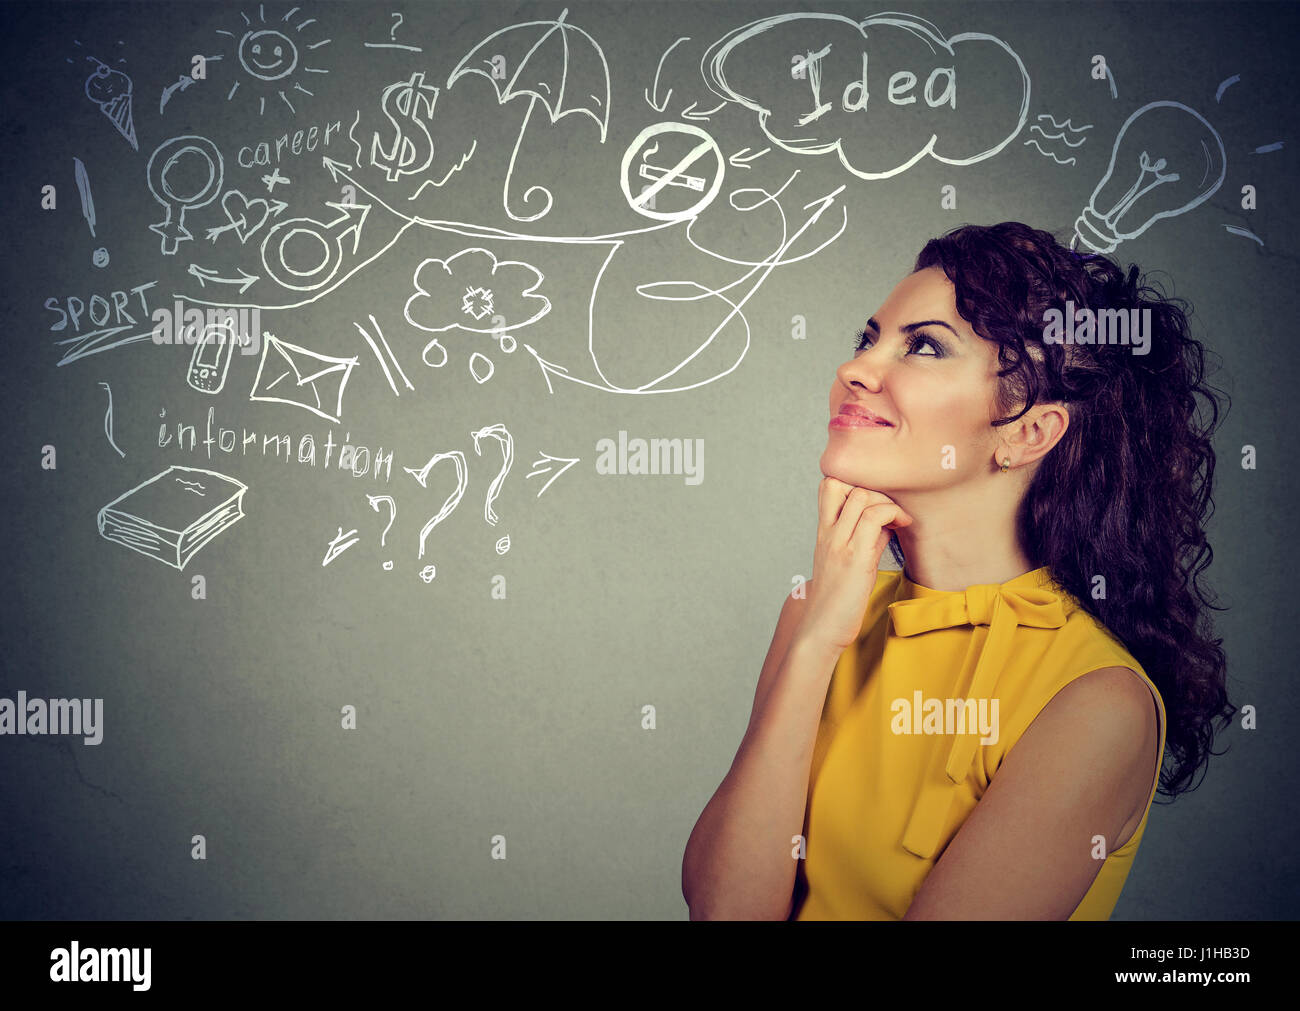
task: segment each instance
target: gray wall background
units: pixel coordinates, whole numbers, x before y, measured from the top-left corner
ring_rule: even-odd
[[[1294,572],[1296,10],[1283,4],[912,4],[944,37],[966,32],[996,35],[1020,57],[1033,83],[1024,127],[996,155],[961,167],[927,158],[887,179],[859,179],[834,156],[783,151],[763,135],[756,113],[722,102],[699,76],[706,46],[747,22],[795,9],[779,4],[49,4],[6,7],[3,150],[8,203],[2,396],[8,463],[1,695],[104,699],[104,738],[0,737],[0,915],[8,918],[683,918],[680,857],[692,825],[730,765],[783,597],[795,576],[810,574],[827,391],[855,331],[905,272],[927,238],[962,224],[1012,219],[1066,234],[1103,173],[1124,119],[1148,101],[1178,100],[1212,122],[1228,153],[1225,184],[1199,208],[1158,222],[1116,251],[1189,299],[1197,334],[1223,359],[1217,380],[1234,405],[1218,435],[1211,583],[1229,609],[1215,618],[1228,655],[1231,698],[1258,709],[1259,730],[1228,729],[1227,755],[1213,759],[1204,786],[1175,805],[1155,808],[1116,919],[1293,918],[1298,894],[1294,811],[1273,799],[1297,771],[1289,721],[1297,709],[1290,582]],[[588,236],[646,229],[619,189],[622,155],[651,124],[689,121],[709,133],[725,156],[767,154],[729,166],[715,199],[691,227],[697,244],[742,262],[770,258],[783,239],[773,206],[743,213],[727,203],[736,189],[779,191],[787,235],[807,222],[804,208],[843,187],[790,255],[831,244],[774,270],[682,376],[694,389],[660,395],[621,394],[555,378],[524,347],[599,384],[587,351],[589,297],[607,247],[483,240],[408,227],[383,255],[294,308],[264,308],[261,324],[283,340],[334,356],[357,356],[339,423],[249,397],[258,357],[235,355],[225,389],[215,397],[186,386],[189,350],[144,340],[58,364],[68,347],[47,302],[155,283],[149,300],[231,298],[233,286],[200,288],[189,263],[226,274],[260,268],[258,248],[276,218],[241,244],[218,200],[185,213],[194,238],[166,257],[149,225],[163,220],[145,167],[155,148],[177,135],[201,134],[222,152],[222,192],[265,198],[268,167],[240,168],[238,149],[336,119],[344,124],[323,153],[349,165],[367,193],[420,214],[539,236]],[[637,295],[637,284],[686,279],[721,289],[747,271],[693,248],[683,225],[628,237],[602,276],[594,315],[595,350],[606,376],[639,386],[690,355],[730,311],[718,298],[673,302]],[[452,68],[489,35],[511,25],[556,19],[581,28],[598,45],[609,69],[607,139],[590,115],[527,115],[528,96],[500,104],[491,82],[473,74],[447,87]],[[97,511],[170,464],[212,468],[247,484],[244,518],[204,547],[181,572],[98,535]],[[518,348],[458,328],[432,334],[403,319],[423,260],[477,245],[533,263],[552,306],[531,326],[511,326]],[[393,452],[391,481],[219,450],[158,447],[158,424],[306,434]],[[441,90],[429,125],[435,159],[429,172],[390,181],[368,161],[371,135],[393,136],[382,110],[387,87],[420,71]],[[1016,110],[1007,106],[1008,65],[991,51],[967,57],[939,147],[960,158],[985,149]],[[853,143],[863,163],[895,164],[918,131],[928,137],[930,112],[883,108],[886,74],[924,64],[915,45],[879,45],[868,74],[875,91]],[[704,480],[596,473],[596,440],[628,437],[704,439]],[[239,65],[234,41],[265,20],[299,45],[293,107]],[[340,190],[320,154],[284,155],[281,216],[325,219]],[[137,151],[84,93],[92,57],[131,77]],[[422,489],[403,469],[455,448],[467,456],[468,486],[417,559],[419,529],[455,486],[451,464],[438,464]],[[1064,166],[1026,143],[1040,113],[1092,126]],[[501,452],[492,439],[475,455],[469,432],[499,422],[514,436],[514,463],[494,503],[495,527],[482,510]],[[355,325],[373,315],[413,387],[395,395]],[[522,194],[545,185],[555,200],[546,216],[513,222],[501,205],[511,150],[523,129],[509,197],[517,213],[537,210]],[[736,57],[727,78],[737,88],[780,85],[789,62],[763,68]],[[362,253],[381,248],[402,222],[374,205],[363,228]],[[162,90],[189,71],[193,54],[225,54],[159,112]],[[572,93],[596,80],[589,50],[571,33]],[[421,182],[478,143],[464,171],[408,201]],[[83,215],[72,162],[85,163],[97,217],[94,238]],[[541,455],[580,459],[539,496]],[[387,540],[365,494],[392,494],[398,510]],[[259,280],[248,295],[272,307],[305,299]],[[355,527],[359,542],[323,566],[330,539]],[[436,335],[449,361],[439,370],[421,362],[421,349]],[[480,351],[495,364],[480,385],[466,367]],[[112,389],[114,450],[104,434],[107,382]],[[1104,54],[1112,80],[1091,80],[1092,56]],[[41,186],[57,186],[57,209],[40,209]],[[355,705],[359,727],[340,729],[340,707]],[[507,838],[508,860],[491,860],[491,837]],[[191,860],[191,836],[203,834],[207,859]],[[363,158],[344,135],[357,115]],[[1241,446],[1256,447],[1258,467],[1240,467]],[[957,209],[943,209],[940,187],[956,187]],[[1245,211],[1241,189],[1255,186],[1260,207]],[[44,445],[57,447],[57,469],[40,466]],[[207,598],[191,599],[191,576],[203,575]],[[654,705],[658,725],[642,729],[642,706]],[[855,4],[816,9],[861,18]],[[92,249],[108,249],[107,267],[92,266]]]

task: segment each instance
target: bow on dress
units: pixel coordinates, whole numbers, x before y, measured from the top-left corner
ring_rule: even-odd
[[[991,699],[999,674],[1009,657],[1017,625],[1045,628],[1062,628],[1074,603],[1052,589],[991,584],[980,584],[961,591],[896,600],[888,606],[895,633],[906,638],[934,630],[968,624],[975,626],[958,684],[969,684],[966,699]],[[934,767],[927,771],[902,840],[903,847],[918,857],[929,859],[935,854],[956,794],[955,786],[964,781],[971,767],[980,738],[978,733],[956,734],[947,755],[942,777]],[[965,677],[974,665],[973,677]]]

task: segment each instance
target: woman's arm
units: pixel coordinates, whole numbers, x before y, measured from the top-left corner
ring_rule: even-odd
[[[858,637],[876,583],[880,558],[892,530],[913,523],[912,517],[882,493],[827,477],[818,484],[818,521],[812,578],[805,584],[806,594],[801,600],[787,596],[757,687],[749,725],[731,768],[697,822],[683,857],[682,888],[692,919],[786,919],[791,912],[796,878],[795,838],[801,836],[816,734],[838,656]]]
[[[1158,715],[1151,692],[1135,673],[1124,667],[1108,667],[1082,675],[1057,692],[1005,756],[992,782],[925,880],[903,919],[954,920],[1068,919],[1095,880],[1103,862],[1093,856],[1093,836],[1103,836],[1108,854],[1132,837],[1150,795],[1155,758],[1159,744]]]
[[[690,836],[683,859],[682,889],[692,920],[713,919],[783,920],[791,912],[796,872],[792,838],[802,833],[813,749],[830,679],[840,650],[798,633],[805,601],[787,596],[758,683],[748,728],[730,770],[700,816]]]

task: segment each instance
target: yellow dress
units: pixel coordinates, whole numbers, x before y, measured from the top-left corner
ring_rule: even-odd
[[[1160,717],[1159,743],[1146,810],[1131,839],[1105,857],[1095,880],[1069,919],[1109,919],[1143,835],[1164,753],[1166,711],[1158,690],[1125,647],[1041,567],[1001,584],[974,585],[963,591],[941,591],[915,584],[902,572],[880,571],[865,614],[860,637],[839,657],[830,682],[814,748],[804,826],[807,858],[799,862],[793,920],[901,920],[929,873],[989,785],[1002,760],[1052,697],[1070,681],[1100,667],[1125,666],[1137,672],[1152,691]],[[961,704],[971,732],[961,732]],[[978,700],[985,700],[981,725]]]

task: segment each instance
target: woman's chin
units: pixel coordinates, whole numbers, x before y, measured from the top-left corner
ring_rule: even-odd
[[[841,452],[829,446],[822,454],[819,465],[824,476],[833,478],[852,485],[870,488],[887,493],[880,481],[886,479],[879,469],[864,464],[861,459],[846,461]]]

